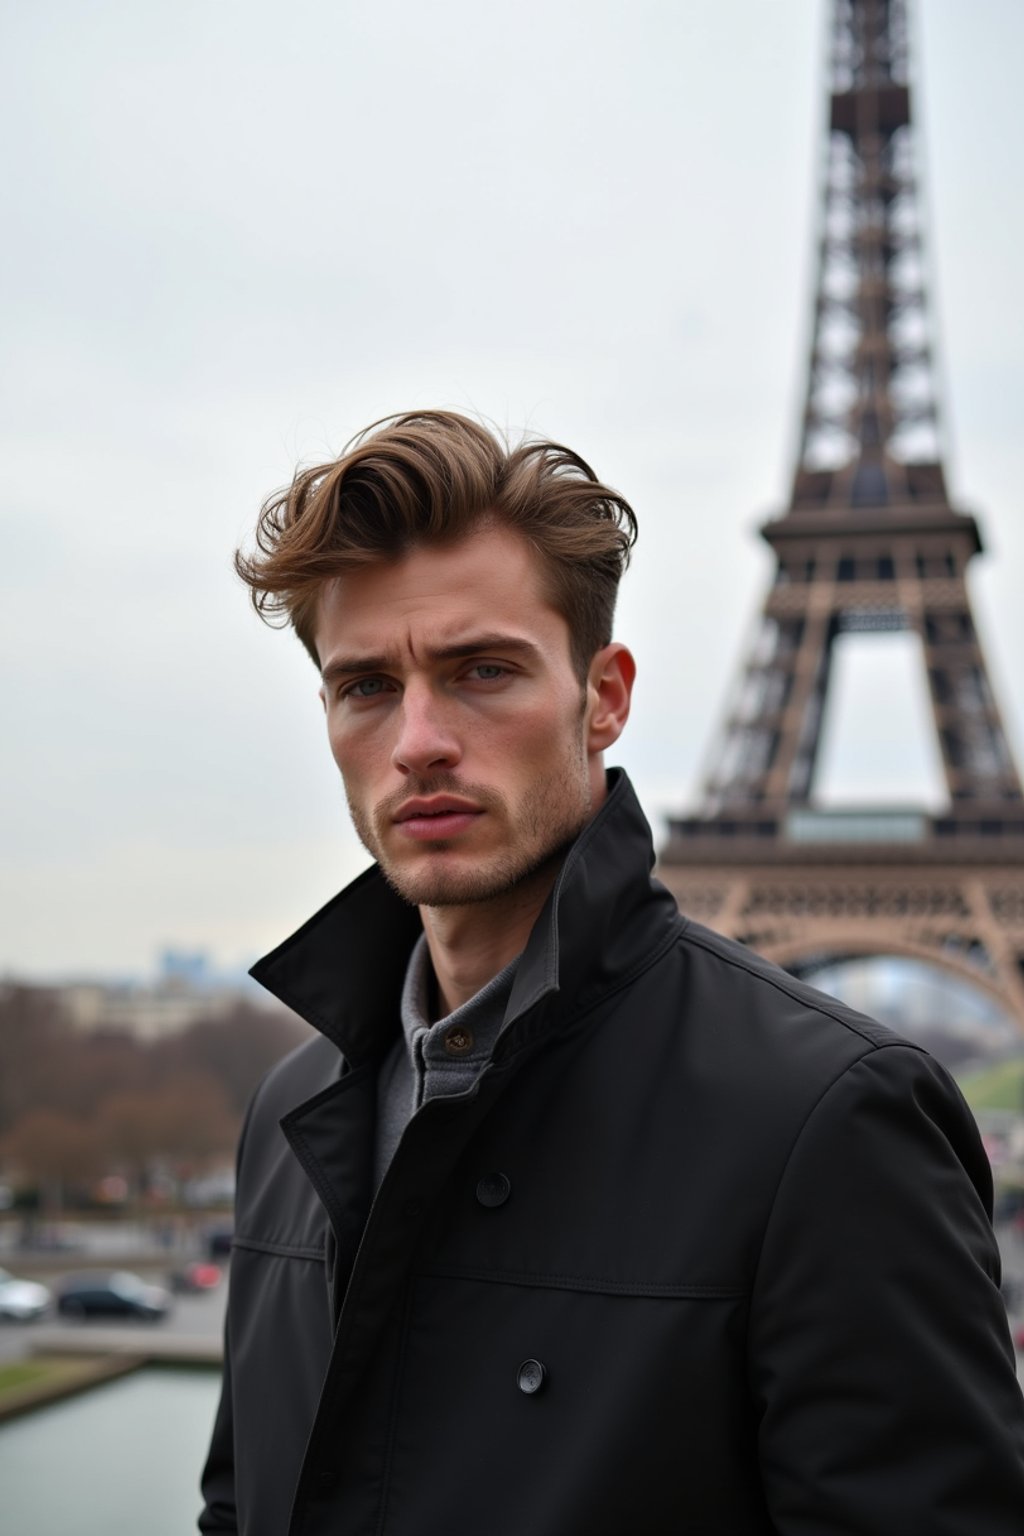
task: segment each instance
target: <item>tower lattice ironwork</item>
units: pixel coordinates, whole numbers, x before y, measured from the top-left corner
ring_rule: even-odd
[[[777,559],[755,643],[729,711],[698,815],[672,820],[659,871],[685,909],[794,970],[853,955],[894,953],[926,959],[965,976],[991,994],[1024,1028],[1024,799],[977,635],[965,579],[966,566],[983,547],[976,519],[950,505],[944,473],[937,382],[930,340],[921,207],[916,179],[906,0],[833,0],[827,140],[811,342],[796,464],[788,507],[760,530]],[[835,641],[845,633],[910,630],[920,637],[949,804],[940,813],[900,806],[827,811],[815,801],[815,772]]]

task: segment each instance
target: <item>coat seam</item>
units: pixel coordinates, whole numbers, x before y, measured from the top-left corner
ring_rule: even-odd
[[[322,1246],[291,1244],[253,1238],[236,1236],[232,1240],[232,1247],[276,1256],[323,1260],[325,1259],[325,1248]]]
[[[507,1284],[536,1289],[554,1289],[659,1299],[734,1299],[746,1296],[749,1288],[745,1285],[679,1284],[636,1281],[614,1281],[599,1277],[523,1271],[506,1271],[457,1266],[432,1266],[419,1272],[419,1278],[467,1279],[497,1284]]]
[[[825,1005],[827,1000],[822,993],[822,1002],[810,1001],[793,987],[784,985],[786,978],[785,973],[780,971],[779,975],[768,974],[736,955],[723,953],[717,946],[704,940],[691,924],[685,936],[688,942],[700,948],[726,965],[742,971],[808,1009],[831,1019],[857,1036],[875,1049],[883,1048],[891,1043],[904,1045],[919,1051],[923,1048],[898,1036],[892,1042],[881,1041],[871,1032],[861,1027],[854,1018]]]
[[[398,1431],[398,1419],[409,1334],[410,1317],[412,1304],[412,1286],[407,1279],[401,1316],[399,1354],[396,1366],[385,1456],[381,1476],[381,1486],[375,1530],[377,1536],[383,1536],[385,1526],[391,1470]]]

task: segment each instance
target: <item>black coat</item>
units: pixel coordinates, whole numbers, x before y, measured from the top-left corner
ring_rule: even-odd
[[[254,969],[259,980],[323,1032],[273,1070],[255,1098],[242,1139],[223,1398],[206,1473],[202,1531],[264,1536],[757,1536],[1020,1536],[1024,1529],[1024,1414],[998,1284],[998,1259],[989,1222],[991,1175],[971,1117],[948,1077],[923,1051],[683,917],[651,874],[651,836],[627,781],[618,775],[604,807],[575,843],[517,970],[504,1036],[474,1091],[426,1103],[409,1125],[375,1199],[371,1182],[376,1065],[395,1037],[405,963],[420,923],[371,870]]]

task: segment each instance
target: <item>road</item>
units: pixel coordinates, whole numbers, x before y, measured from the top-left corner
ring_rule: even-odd
[[[226,1280],[216,1290],[200,1294],[175,1296],[172,1313],[161,1322],[141,1324],[129,1320],[107,1319],[68,1320],[55,1315],[31,1324],[0,1322],[0,1363],[24,1357],[37,1347],[56,1348],[66,1339],[77,1352],[86,1341],[95,1338],[98,1348],[104,1348],[106,1337],[114,1333],[123,1347],[138,1343],[143,1351],[150,1343],[194,1339],[214,1341],[221,1338],[227,1292]],[[148,1280],[160,1281],[164,1278],[161,1272],[139,1268],[139,1272]],[[52,1275],[46,1283],[54,1283]]]

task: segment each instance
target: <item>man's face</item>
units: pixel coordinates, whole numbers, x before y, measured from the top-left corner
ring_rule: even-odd
[[[588,722],[594,706],[594,689],[584,689],[571,667],[568,624],[544,596],[540,559],[520,535],[487,526],[447,547],[419,547],[397,560],[340,576],[324,586],[314,637],[323,672],[323,696],[331,749],[343,779],[356,831],[397,890],[412,903],[430,907],[492,900],[544,868],[580,830],[605,792],[600,754],[588,744]]]

